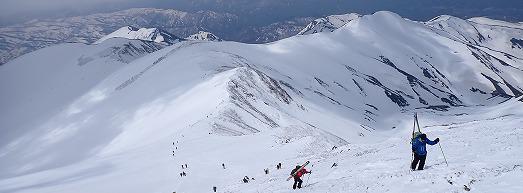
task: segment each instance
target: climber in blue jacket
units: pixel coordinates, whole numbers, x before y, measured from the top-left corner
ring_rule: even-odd
[[[433,145],[437,144],[439,142],[439,138],[437,138],[433,141],[429,140],[425,134],[418,132],[417,132],[413,135],[415,136],[412,140],[412,149],[414,156],[414,158],[411,165],[411,169],[414,171],[419,162],[418,170],[423,170],[427,154],[426,148],[426,144]]]

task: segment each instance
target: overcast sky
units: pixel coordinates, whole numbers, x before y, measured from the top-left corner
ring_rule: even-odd
[[[4,20],[19,20],[41,18],[69,16],[83,14],[95,13],[99,11],[105,11],[111,9],[125,8],[125,5],[129,5],[141,0],[0,0],[1,4],[0,9],[0,17]],[[103,6],[105,4],[109,4],[110,8]],[[121,6],[114,6],[117,4],[121,4]]]
[[[460,17],[486,16],[514,21],[523,21],[523,0],[0,0],[0,24],[11,24],[32,19],[58,18],[62,17],[114,11],[137,7],[171,8],[185,11],[206,10],[211,10],[219,12],[226,12],[254,18],[265,19],[269,22],[290,17],[309,16],[315,17],[324,15],[354,12],[366,14],[381,10],[393,11],[405,17],[417,20],[425,20],[441,14],[448,14]]]

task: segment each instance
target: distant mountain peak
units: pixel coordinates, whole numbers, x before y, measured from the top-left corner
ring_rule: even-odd
[[[429,20],[428,22],[437,22],[446,21],[455,17],[448,15],[439,15],[441,16],[437,16]]]
[[[361,17],[361,15],[354,13],[348,13],[350,14],[337,15],[333,15],[317,19],[313,21],[309,24],[301,31],[297,34],[299,35],[303,35],[312,34],[320,32],[331,32],[343,26],[349,22],[353,20]]]
[[[131,26],[125,26],[103,37],[94,43],[96,44],[100,43],[108,39],[115,38],[120,38],[133,39],[149,41],[155,42],[159,43],[172,44],[185,40],[180,38],[165,31],[157,28],[138,28]]]
[[[223,40],[214,34],[210,32],[203,31],[199,31],[198,33],[191,35],[186,38],[188,40],[192,40],[209,41],[223,41]]]

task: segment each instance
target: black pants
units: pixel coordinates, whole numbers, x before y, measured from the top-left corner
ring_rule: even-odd
[[[414,154],[414,159],[411,165],[411,169],[414,170],[415,170],[417,164],[418,166],[418,170],[423,170],[424,168],[426,157],[426,155],[419,155],[415,153]],[[418,164],[419,161],[419,166]]]
[[[294,177],[294,181],[293,188],[294,189],[298,188],[299,189],[301,188],[302,184],[303,181],[298,177]]]

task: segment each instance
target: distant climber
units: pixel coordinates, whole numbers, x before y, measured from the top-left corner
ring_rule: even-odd
[[[278,170],[281,169],[281,165],[283,164],[279,163],[278,163],[276,167]]]
[[[182,172],[183,176],[186,176],[186,173],[184,172]]]
[[[213,191],[216,192],[217,192],[217,187],[215,186],[213,186]]]
[[[337,163],[333,163],[333,166],[332,164],[331,168],[336,167],[339,165]]]
[[[265,169],[264,170],[265,174],[269,174],[269,169],[267,168]]]
[[[411,170],[415,170],[417,164],[418,166],[418,170],[423,170],[427,154],[426,148],[426,144],[433,145],[437,144],[440,140],[437,138],[433,141],[429,140],[426,135],[420,132],[416,132],[415,134],[414,132],[414,137],[412,140],[412,149],[414,156],[414,158],[411,165]],[[418,164],[419,161],[419,166]]]
[[[333,146],[332,149],[333,150],[337,149],[337,146]]]
[[[223,169],[227,169],[226,168],[224,164],[223,162],[222,165]]]
[[[250,177],[246,176],[241,180],[245,183],[248,183],[249,182],[249,178]]]
[[[308,173],[310,174],[311,172],[306,170],[305,168],[301,168],[300,164],[299,166],[298,164],[295,169],[292,170],[291,175],[294,174],[294,180],[293,189],[297,189],[296,188],[300,189],[302,186],[303,180],[301,180],[301,178],[304,174]]]

